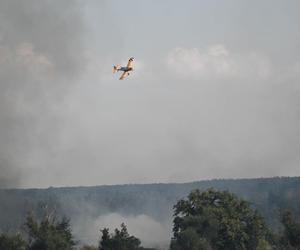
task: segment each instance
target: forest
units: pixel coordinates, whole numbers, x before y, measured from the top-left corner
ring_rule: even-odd
[[[1,249],[80,249],[98,249],[102,250],[119,249],[224,249],[299,249],[299,235],[300,177],[281,178],[271,178],[203,181],[179,184],[152,184],[85,187],[74,187],[39,189],[1,189],[0,194],[0,207],[1,245]],[[121,214],[125,217],[144,215],[169,227],[170,237],[165,236],[164,245],[160,242],[143,245],[145,241],[136,235],[131,234],[131,228],[122,221],[118,222],[118,227],[108,227],[100,224],[94,231],[93,237],[83,237],[76,228],[87,225],[75,223],[90,217],[90,221],[102,215],[112,213]],[[62,246],[51,246],[53,239],[56,243],[61,241]],[[13,244],[13,248],[8,248],[9,244]]]
[[[231,250],[250,249],[263,250],[274,249],[281,250],[285,249],[290,250],[296,250],[300,249],[300,223],[297,223],[291,211],[282,211],[280,217],[283,228],[280,232],[275,232],[268,227],[259,212],[251,207],[250,203],[227,191],[217,191],[213,189],[202,190],[196,189],[191,191],[187,198],[179,200],[174,206],[173,221],[173,234],[168,249],[173,250],[208,250],[212,249],[221,250]],[[43,217],[39,220],[32,214],[28,214],[22,231],[14,234],[4,233],[0,234],[0,250],[7,250],[119,250],[155,250],[155,248],[146,248],[141,245],[141,241],[133,235],[129,234],[126,226],[123,222],[120,229],[116,228],[113,233],[109,233],[109,228],[104,228],[100,230],[101,234],[98,246],[86,244],[79,246],[72,234],[72,229],[69,220],[65,217],[58,219],[55,214],[45,213]]]

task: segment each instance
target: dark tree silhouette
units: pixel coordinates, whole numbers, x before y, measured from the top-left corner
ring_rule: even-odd
[[[191,192],[186,200],[180,200],[174,207],[174,224],[173,231],[174,235],[171,241],[171,250],[221,249],[228,249],[232,250],[247,249],[255,249],[264,242],[268,244],[265,240],[267,229],[263,219],[256,211],[251,208],[249,203],[228,192],[221,192],[211,189],[205,191],[195,190]]]

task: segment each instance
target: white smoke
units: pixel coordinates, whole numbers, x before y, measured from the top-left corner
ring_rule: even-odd
[[[269,59],[263,55],[254,52],[250,52],[241,54],[230,51],[222,44],[210,45],[207,49],[191,48],[192,49],[178,47],[170,51],[166,59],[167,67],[175,74],[183,77],[186,79],[194,78],[201,79],[222,79],[239,77],[240,78],[250,77],[259,78],[265,78],[270,76],[272,67]]]

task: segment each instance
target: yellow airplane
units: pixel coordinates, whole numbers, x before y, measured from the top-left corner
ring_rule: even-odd
[[[120,71],[124,71],[123,72],[120,78],[119,79],[119,80],[123,80],[125,77],[129,75],[129,71],[132,71],[133,70],[134,62],[133,63],[134,58],[132,56],[128,61],[128,62],[126,67],[122,67],[118,65],[114,66],[113,67],[113,73]]]

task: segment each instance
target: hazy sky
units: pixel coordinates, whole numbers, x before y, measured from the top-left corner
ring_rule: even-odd
[[[300,175],[300,30],[299,1],[260,0],[248,1],[239,0],[183,1],[129,0],[125,1],[73,0],[0,0],[0,187],[36,187],[158,182],[182,182],[202,179]],[[118,76],[112,74],[112,64],[126,63],[132,55],[136,60],[136,69],[125,81],[119,81]]]

